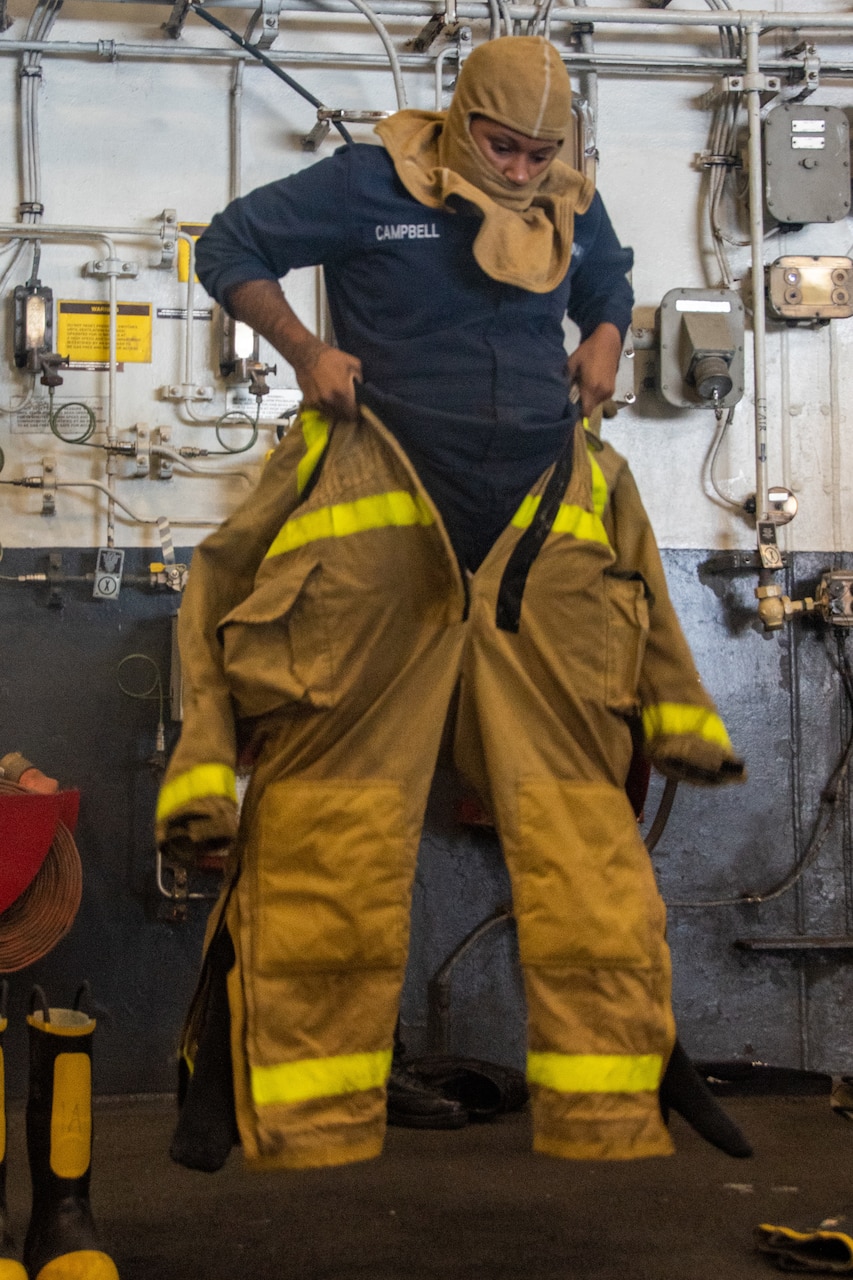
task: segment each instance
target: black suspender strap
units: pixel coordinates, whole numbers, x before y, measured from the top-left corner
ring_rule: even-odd
[[[510,556],[503,573],[498,594],[496,610],[496,625],[498,629],[514,633],[519,630],[523,594],[530,570],[556,518],[563,496],[572,474],[574,453],[574,433],[572,429],[561,452],[558,456],[531,523],[523,533]]]

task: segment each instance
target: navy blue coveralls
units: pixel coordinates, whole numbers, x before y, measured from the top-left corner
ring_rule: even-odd
[[[493,280],[477,265],[471,249],[481,221],[473,212],[427,209],[412,198],[397,178],[392,159],[383,147],[355,143],[299,173],[257,189],[216,215],[197,244],[197,272],[206,289],[224,306],[231,287],[253,279],[278,280],[293,268],[322,264],[337,345],[362,361],[364,383],[358,395],[397,436],[441,513],[457,553],[468,568],[475,569],[538,475],[551,464],[568,436],[574,413],[568,399],[563,323],[566,315],[579,326],[582,341],[602,322],[612,322],[624,336],[631,319],[632,290],[626,278],[634,257],[618,241],[598,194],[586,214],[575,216],[573,256],[567,275],[555,290],[541,295]]]

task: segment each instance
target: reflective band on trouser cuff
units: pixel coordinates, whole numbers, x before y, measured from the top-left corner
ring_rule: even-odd
[[[662,1056],[657,1054],[636,1055],[581,1054],[573,1055],[550,1052],[539,1053],[530,1052],[527,1061],[527,1078],[530,1083],[541,1085],[562,1093],[631,1093],[657,1090],[662,1076]]]
[[[301,495],[306,487],[329,441],[329,423],[316,409],[304,409],[300,415],[300,423],[306,450],[297,467],[297,493]]]
[[[357,533],[387,527],[402,527],[416,525],[428,526],[434,524],[434,518],[426,502],[419,496],[403,491],[391,491],[319,509],[294,518],[285,523],[265,555],[269,558],[289,552],[309,543],[324,539],[345,537]]]
[[[664,736],[680,736],[691,735],[730,751],[732,747],[729,736],[721,719],[715,712],[707,708],[686,704],[662,703],[644,708],[642,712],[643,729],[647,739],[651,740]]]
[[[254,1102],[259,1105],[284,1104],[365,1091],[384,1086],[390,1073],[392,1050],[296,1061],[273,1066],[251,1067],[251,1089]]]
[[[609,540],[599,515],[585,511],[582,507],[562,503],[551,527],[551,533],[567,533],[580,540],[597,542],[609,547]],[[525,529],[531,524],[540,502],[539,496],[527,495],[519,507],[511,522],[513,527]]]
[[[223,764],[207,764],[196,766],[167,783],[161,788],[156,809],[156,821],[163,821],[184,805],[193,800],[211,796],[223,796],[237,802],[235,773],[233,769]]]

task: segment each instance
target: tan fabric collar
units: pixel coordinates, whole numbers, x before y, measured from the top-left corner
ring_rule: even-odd
[[[572,249],[574,212],[583,213],[589,208],[595,190],[592,182],[577,171],[555,159],[527,209],[507,207],[441,162],[440,143],[447,113],[403,110],[380,122],[375,129],[392,158],[398,176],[411,196],[426,207],[453,209],[455,202],[464,201],[484,218],[473,247],[474,257],[481,269],[492,278],[537,293],[548,293],[560,283],[568,269]]]

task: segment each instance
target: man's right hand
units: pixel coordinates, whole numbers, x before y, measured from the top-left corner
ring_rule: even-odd
[[[292,365],[307,407],[316,408],[332,421],[355,418],[357,414],[354,384],[362,379],[362,367],[359,359],[324,342],[304,326],[290,307],[278,283],[268,280],[245,281],[229,290],[227,300],[230,313],[257,331]]]

